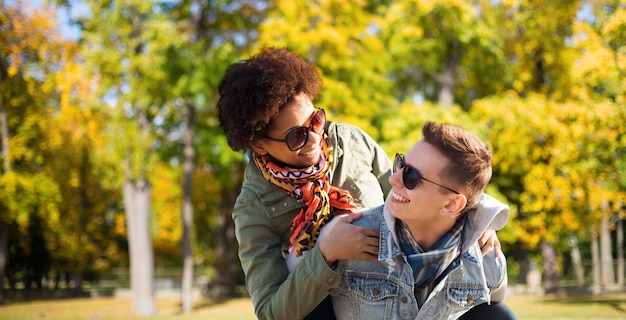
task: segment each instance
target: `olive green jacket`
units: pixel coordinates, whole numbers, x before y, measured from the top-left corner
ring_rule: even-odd
[[[305,204],[297,201],[283,190],[267,181],[257,169],[253,162],[249,161],[245,170],[241,192],[236,201],[233,213],[236,235],[239,245],[239,255],[246,279],[246,285],[254,306],[258,319],[301,319],[313,310],[329,293],[329,288],[335,287],[340,278],[338,274],[328,266],[317,246],[306,255],[290,275],[284,257],[291,234],[290,228],[293,218]],[[335,162],[329,172],[329,181],[335,186],[349,191],[353,197],[358,208],[366,208],[382,205],[387,194],[391,188],[388,179],[392,172],[392,164],[384,151],[372,138],[359,128],[348,124],[337,124],[328,122],[327,129],[329,144],[334,147]]]

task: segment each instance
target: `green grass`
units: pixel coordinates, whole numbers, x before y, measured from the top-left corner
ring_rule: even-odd
[[[195,303],[194,310],[191,314],[181,315],[179,301],[174,299],[157,299],[157,314],[152,317],[141,317],[132,315],[132,300],[123,298],[86,298],[82,299],[44,300],[25,302],[9,302],[4,305],[0,306],[0,319],[5,320],[44,319],[60,319],[64,320],[77,319],[116,319],[120,320],[141,319],[200,319],[223,320],[256,320],[250,300],[245,298],[234,299],[219,303],[206,300],[200,300]],[[616,294],[612,295],[588,296],[576,296],[572,297],[558,296],[543,297],[539,296],[514,296],[507,298],[507,303],[516,314],[520,320],[541,319],[557,319],[561,320],[570,319],[626,319],[626,294]]]
[[[536,319],[626,319],[626,294],[613,294],[611,295],[583,296],[514,296],[507,299],[507,303],[515,313],[519,319],[529,320]]]
[[[132,310],[132,300],[125,298],[82,298],[78,299],[44,300],[25,302],[10,302],[0,306],[0,320],[48,319],[72,320],[97,319],[107,320],[170,319],[200,319],[223,320],[241,320],[256,319],[251,302],[246,298],[234,299],[222,302],[216,302],[205,300],[195,301],[194,310],[191,314],[181,315],[180,310],[180,301],[176,299],[157,299],[157,311],[155,316],[151,317],[134,316]]]

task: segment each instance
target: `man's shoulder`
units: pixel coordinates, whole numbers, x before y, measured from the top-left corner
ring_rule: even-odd
[[[378,206],[361,210],[363,212],[363,216],[359,219],[354,221],[353,224],[356,225],[369,228],[378,229],[383,218],[383,205]]]

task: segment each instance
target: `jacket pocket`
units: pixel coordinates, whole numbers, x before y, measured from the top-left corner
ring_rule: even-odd
[[[351,310],[351,317],[354,319],[393,319],[395,300],[400,294],[400,289],[398,284],[384,278],[368,277],[361,275],[348,275],[346,279],[347,292],[349,296],[349,305],[347,310]]]
[[[459,307],[460,308],[465,308],[477,305],[482,303],[487,302],[487,298],[488,294],[485,289],[471,288],[447,288],[447,298],[449,305],[453,308]]]
[[[370,300],[375,301],[398,296],[399,292],[399,286],[394,282],[378,278],[372,278],[355,275],[351,275],[346,278],[348,290],[360,297]]]

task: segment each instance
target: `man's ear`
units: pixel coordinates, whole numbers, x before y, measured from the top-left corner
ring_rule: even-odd
[[[465,207],[467,203],[467,199],[465,195],[459,194],[457,194],[449,198],[449,202],[445,205],[442,211],[444,211],[442,213],[446,215],[456,215],[460,213]]]
[[[261,140],[263,139],[258,139],[260,140],[255,141],[251,144],[251,148],[257,153],[261,155],[265,155],[268,153],[265,143]]]

